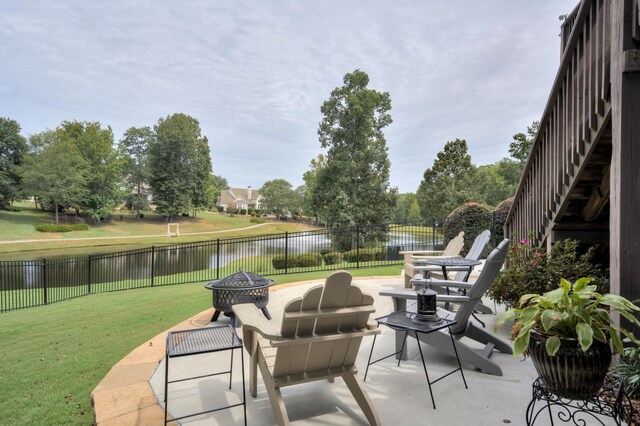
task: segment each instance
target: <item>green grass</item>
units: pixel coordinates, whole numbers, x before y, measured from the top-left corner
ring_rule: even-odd
[[[53,214],[34,209],[34,203],[15,203],[20,212],[0,211],[0,241],[10,242],[0,245],[0,260],[26,260],[45,257],[55,257],[61,254],[73,256],[102,253],[161,245],[200,241],[210,239],[269,234],[271,233],[294,232],[312,229],[310,226],[286,222],[269,222],[259,227],[243,230],[242,228],[252,227],[257,224],[250,222],[251,216],[232,216],[220,214],[216,212],[200,212],[197,218],[181,217],[175,219],[180,225],[180,237],[166,238],[167,225],[164,218],[152,212],[145,212],[145,219],[137,220],[132,213],[123,214],[123,220],[119,220],[119,215],[113,215],[112,220],[96,225],[91,220],[87,221],[91,229],[85,231],[75,231],[64,233],[43,233],[35,230],[36,225],[53,223]],[[74,217],[67,218],[63,216],[59,223],[73,223]],[[212,232],[226,231],[214,234],[184,235],[189,233]],[[93,240],[88,238],[106,238],[108,237],[124,237],[126,238]],[[41,240],[37,242],[18,242],[22,240]]]
[[[2,404],[2,417],[0,423],[15,425],[92,424],[93,418],[90,402],[90,393],[106,374],[112,366],[132,350],[161,332],[211,306],[210,296],[201,283],[194,283],[109,293],[96,294],[51,305],[0,314],[0,400]],[[271,277],[279,284],[325,278],[330,271]],[[379,268],[352,270],[353,276],[398,275],[398,265]]]

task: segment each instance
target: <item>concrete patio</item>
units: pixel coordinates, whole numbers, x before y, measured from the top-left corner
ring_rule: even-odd
[[[525,410],[531,398],[531,385],[536,376],[532,363],[506,354],[494,353],[492,358],[502,366],[504,376],[495,376],[480,372],[467,365],[464,370],[469,389],[465,389],[460,375],[456,373],[433,385],[436,410],[431,405],[428,388],[415,339],[408,339],[409,359],[399,365],[391,358],[371,366],[365,385],[383,424],[484,425],[525,424]],[[164,341],[166,332],[135,350],[113,368],[92,394],[97,425],[138,424],[161,424],[163,416],[164,370]],[[284,388],[282,392],[291,422],[298,425],[367,425],[366,419],[343,381],[332,383],[324,381]],[[242,377],[239,365],[239,351],[235,352],[232,390],[228,389],[229,375],[222,375],[174,384],[170,389],[170,415],[179,416],[240,402],[242,397]],[[228,369],[229,355],[229,351],[171,359],[170,373],[172,379],[209,373]],[[252,425],[271,425],[275,423],[269,399],[258,374],[258,397],[253,399],[247,390],[247,424]],[[392,299],[377,295],[382,287],[404,287],[402,278],[370,277],[357,280],[357,284],[376,298],[376,317],[385,315],[392,311]],[[185,425],[243,425],[243,408],[239,407],[180,421]],[[279,287],[271,293],[269,309],[275,321],[279,321],[284,303],[308,290],[316,281]],[[431,380],[454,369],[456,360],[422,344]],[[378,336],[373,357],[376,359],[394,351],[394,331],[382,326],[382,334]],[[208,310],[172,329],[184,329],[229,323],[228,317],[221,317],[218,323],[208,324],[212,311]],[[362,342],[357,363],[363,378],[373,339],[369,338]],[[491,328],[497,319],[495,315],[484,315],[480,318]],[[505,327],[497,333],[508,341],[509,330]],[[245,377],[248,385],[248,357],[245,351]],[[541,418],[535,424],[544,425],[549,419]]]

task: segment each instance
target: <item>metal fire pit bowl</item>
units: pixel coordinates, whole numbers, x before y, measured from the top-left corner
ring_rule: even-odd
[[[240,271],[221,279],[212,281],[205,284],[205,288],[212,290],[212,303],[215,310],[211,320],[212,322],[217,320],[220,314],[223,313],[231,318],[234,328],[239,325],[232,310],[233,305],[244,303],[254,303],[263,313],[267,319],[272,319],[266,307],[269,300],[269,287],[276,283],[274,280],[266,278],[251,272]]]

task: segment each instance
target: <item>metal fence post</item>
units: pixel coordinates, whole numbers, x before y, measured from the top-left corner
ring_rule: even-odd
[[[356,225],[356,269],[359,269],[360,257],[359,249],[360,247],[359,241],[360,237],[360,225]]]
[[[43,286],[44,300],[44,304],[46,305],[48,304],[48,300],[47,279],[47,266],[46,259],[43,259],[42,261],[43,269],[42,267],[43,275]]]
[[[216,279],[220,279],[220,239],[217,239],[216,242]]]
[[[91,259],[92,259],[91,255],[88,255],[88,267],[87,265],[88,273],[88,294],[91,294],[91,271],[92,273],[91,266]]]
[[[285,274],[288,274],[288,231],[285,231]]]
[[[155,286],[154,285],[155,265],[155,246],[152,246],[151,259],[151,287]]]

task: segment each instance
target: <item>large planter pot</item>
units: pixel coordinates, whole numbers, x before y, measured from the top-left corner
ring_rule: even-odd
[[[569,399],[582,400],[587,399],[597,394],[603,383],[611,362],[612,356],[610,346],[594,339],[592,346],[586,352],[582,351],[577,339],[567,338],[561,338],[561,345],[555,356],[548,356],[545,348],[547,336],[532,329],[528,350],[537,371],[542,380],[545,387],[560,397]]]

